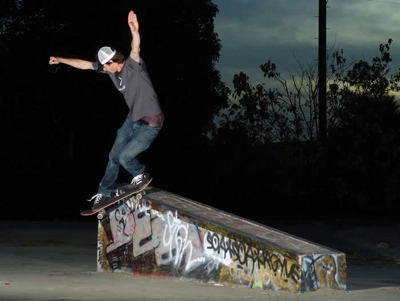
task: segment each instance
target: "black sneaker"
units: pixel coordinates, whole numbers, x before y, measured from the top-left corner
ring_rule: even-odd
[[[112,197],[115,198],[122,196],[133,191],[141,190],[141,188],[145,187],[151,182],[152,178],[149,173],[145,172],[145,173],[135,176],[132,180],[130,184],[123,185],[114,189],[111,194]]]
[[[99,193],[95,195],[89,200],[88,200],[89,202],[94,200],[92,208],[93,211],[103,207],[112,201],[112,198],[110,197],[108,197],[102,194]]]

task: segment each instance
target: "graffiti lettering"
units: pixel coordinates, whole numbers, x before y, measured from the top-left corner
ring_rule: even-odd
[[[117,223],[117,230],[122,233],[126,236],[128,237],[130,236],[129,234],[125,232],[126,226],[126,218],[125,218],[127,211],[123,206],[122,209],[119,209],[119,208],[115,210],[115,219]]]
[[[238,262],[240,266],[247,266],[253,274],[256,266],[259,268],[262,267],[266,268],[267,266],[276,275],[280,271],[279,276],[287,281],[290,278],[297,283],[300,277],[300,267],[296,264],[292,264],[288,269],[288,260],[279,254],[269,252],[268,250],[257,249],[242,242],[237,242],[230,239],[211,232],[206,232],[206,240],[208,243],[207,249],[211,249],[219,254],[223,253],[223,258],[230,257],[234,262]]]
[[[307,256],[301,257],[264,244],[260,241],[252,243],[238,235],[228,237],[218,233],[226,233],[224,229],[220,229],[215,225],[209,229],[194,222],[190,216],[177,214],[178,212],[165,209],[154,209],[149,201],[132,199],[128,202],[124,202],[115,209],[110,210],[107,215],[99,224],[98,249],[98,269],[117,271],[143,271],[156,274],[160,273],[196,278],[208,281],[228,282],[256,287],[297,291],[301,288],[303,290],[310,290],[322,287],[341,288],[345,287],[345,274],[346,264],[344,256]]]
[[[193,241],[192,243],[193,236],[191,230],[193,226],[180,220],[176,213],[174,217],[171,211],[168,211],[165,218],[166,222],[166,226],[164,230],[162,242],[164,246],[169,247],[169,258],[175,258],[174,262],[173,262],[176,267],[178,267],[184,262],[186,263],[185,267],[185,271],[188,271],[196,265],[205,261],[205,258],[197,258],[193,259]]]
[[[111,239],[109,239],[109,243],[107,247],[107,253],[108,253],[125,244],[131,242],[134,230],[134,221],[131,210],[127,205],[123,204],[123,205],[114,210],[110,212],[109,217],[104,219],[103,222],[105,229],[109,228],[109,237],[111,234]]]

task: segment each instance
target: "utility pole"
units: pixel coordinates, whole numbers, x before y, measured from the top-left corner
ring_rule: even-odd
[[[319,0],[319,32],[318,39],[319,43],[318,52],[318,88],[319,110],[319,140],[324,141],[327,135],[327,108],[326,93],[327,79],[326,72],[327,74],[326,59],[326,12],[327,0]]]

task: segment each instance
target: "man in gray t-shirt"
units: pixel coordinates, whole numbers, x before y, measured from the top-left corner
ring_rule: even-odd
[[[164,117],[144,62],[140,56],[140,43],[139,26],[136,14],[131,10],[128,15],[128,25],[132,33],[131,51],[127,59],[121,53],[108,46],[102,47],[98,52],[98,61],[94,62],[79,59],[55,57],[50,57],[49,64],[65,64],[83,70],[95,70],[109,75],[116,88],[122,93],[129,110],[128,116],[122,126],[118,131],[114,144],[109,155],[109,159],[104,176],[99,185],[99,192],[91,198],[94,200],[92,210],[98,209],[112,200],[111,191],[119,173],[119,166],[121,165],[134,176],[131,185],[137,188],[142,188],[148,185],[152,179],[149,173],[145,172],[145,166],[137,160],[138,154],[147,149],[157,136],[163,123]]]

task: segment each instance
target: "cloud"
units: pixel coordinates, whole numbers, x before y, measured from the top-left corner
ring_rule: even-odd
[[[284,44],[288,41],[308,41],[311,45],[316,37],[315,16],[315,10],[310,9],[309,1],[304,0],[300,1],[278,0],[267,1],[247,0],[232,0],[228,1],[220,0],[215,0],[220,9],[220,13],[217,17],[215,22],[217,30],[224,44],[230,46],[239,44],[252,45],[264,45],[268,42],[272,42],[280,44]],[[308,5],[300,5],[305,2]]]
[[[388,38],[388,35],[396,34],[400,25],[400,20],[397,15],[397,12],[400,8],[400,2],[381,0],[370,1],[368,0],[359,0],[355,1],[330,1],[330,7],[327,12],[327,18],[328,34],[334,33],[337,37],[339,41],[360,45],[364,45]]]
[[[258,66],[268,60],[274,61],[280,70],[294,72],[298,68],[296,60],[301,61],[305,64],[317,64],[318,8],[318,0],[312,0],[214,0],[220,11],[215,20],[215,29],[221,39],[222,47],[220,61],[217,67],[221,72],[224,82],[231,83],[234,74],[244,70],[251,78],[260,78]],[[400,24],[397,12],[400,7],[400,1],[394,0],[329,0],[327,14],[327,37],[328,47],[344,49],[346,54],[355,59],[364,59],[369,60],[378,54],[377,46],[391,38],[396,41]],[[392,54],[394,58],[399,57],[400,36],[398,42],[392,46]]]

